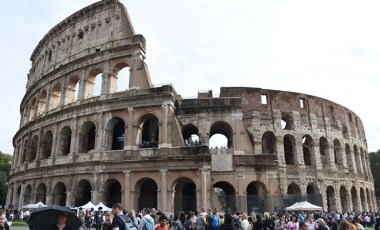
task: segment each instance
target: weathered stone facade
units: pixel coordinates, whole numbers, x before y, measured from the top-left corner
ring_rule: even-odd
[[[51,29],[39,43],[31,56],[32,66],[28,75],[27,90],[19,108],[22,115],[19,129],[13,140],[15,149],[8,191],[7,204],[18,208],[27,203],[41,201],[45,203],[78,206],[90,200],[94,203],[103,202],[109,205],[121,201],[127,209],[140,209],[144,207],[156,207],[168,212],[218,206],[223,209],[258,210],[277,210],[297,200],[308,199],[330,210],[373,210],[375,206],[373,178],[370,171],[365,134],[362,122],[356,114],[343,106],[321,98],[304,94],[255,88],[233,87],[222,87],[219,98],[212,98],[212,92],[200,92],[197,99],[185,99],[178,95],[171,85],[153,86],[145,61],[145,37],[135,34],[125,6],[115,0],[102,0],[75,13]],[[209,149],[209,140],[215,134],[223,134],[227,139],[227,148]],[[121,91],[119,73],[124,68],[129,69],[129,88]],[[97,79],[101,79],[101,95],[94,95]],[[198,138],[196,145],[190,141],[195,134]]]

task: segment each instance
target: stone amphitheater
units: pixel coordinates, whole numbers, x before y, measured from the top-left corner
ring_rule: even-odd
[[[182,98],[171,85],[153,85],[145,62],[146,52],[146,40],[142,35],[136,34],[124,5],[116,0],[103,0],[86,7],[71,15],[51,29],[36,46],[30,58],[32,65],[27,77],[27,89],[20,105],[21,120],[20,127],[13,140],[14,156],[8,183],[7,207],[17,209],[26,204],[39,202],[71,206],[79,206],[91,201],[96,204],[102,202],[109,206],[116,202],[121,202],[125,208],[138,210],[147,207],[155,207],[167,213],[217,207],[222,211],[282,211],[287,206],[297,201],[307,200],[328,210],[347,211],[367,211],[376,209],[373,180],[370,168],[365,131],[360,119],[353,111],[331,101],[307,94],[258,88],[238,87],[221,87],[219,97],[213,97],[212,91],[200,91],[197,98]],[[226,147],[209,148],[210,139],[215,135],[223,135],[226,140]],[[127,86],[122,84],[121,71],[126,71]]]

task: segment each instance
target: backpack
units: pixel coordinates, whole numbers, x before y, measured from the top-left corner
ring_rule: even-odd
[[[144,226],[143,225],[142,230],[151,230],[154,228],[153,224],[155,224],[148,219],[144,217],[143,217],[145,221]]]
[[[185,230],[189,230],[192,229],[192,221],[190,220],[186,220],[184,224]]]
[[[125,218],[121,217],[121,218],[123,221],[124,223],[125,221],[125,230],[137,230],[137,229],[133,224],[130,218],[129,217]]]
[[[235,218],[234,216],[234,222],[233,222],[236,229],[239,230],[241,229],[241,221],[239,217],[240,216],[236,216]]]
[[[212,216],[211,221],[212,219],[211,223],[211,227],[214,229],[216,229],[217,228],[219,223],[218,224],[218,219],[216,215],[212,215],[211,218]]]

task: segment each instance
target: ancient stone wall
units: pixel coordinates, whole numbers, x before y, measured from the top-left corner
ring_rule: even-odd
[[[159,208],[166,212],[216,207],[224,210],[261,211],[279,210],[297,201],[307,200],[329,210],[350,211],[374,210],[375,206],[373,180],[370,169],[364,128],[360,118],[352,111],[329,100],[306,94],[258,88],[238,87],[222,87],[219,97],[214,98],[211,91],[200,93],[198,98],[182,99],[171,85],[153,86],[145,62],[145,37],[135,34],[125,7],[117,1],[103,0],[78,11],[54,27],[38,44],[31,57],[32,67],[28,76],[28,87],[20,106],[21,118],[20,128],[13,138],[15,149],[9,183],[7,205],[19,208],[24,204],[41,201],[48,204],[79,206],[91,201],[95,203],[103,202],[110,206],[116,202],[122,202],[127,209],[140,209],[146,207]],[[224,148],[210,148],[210,140],[216,135],[223,135],[226,140]],[[121,72],[126,69],[128,73],[129,86],[120,88]],[[96,89],[100,89],[98,96],[94,93]]]

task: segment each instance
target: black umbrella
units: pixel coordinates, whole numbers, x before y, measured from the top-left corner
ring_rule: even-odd
[[[67,213],[67,218],[66,225],[70,226],[71,230],[78,230],[82,225],[83,224],[81,220],[70,208],[57,205],[52,205],[54,206],[44,207],[38,208],[38,209],[32,212],[28,220],[28,223],[30,227],[30,229],[37,230],[48,230],[57,223],[57,217],[59,213]]]

